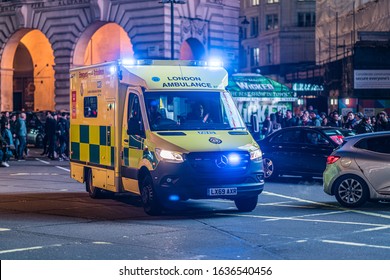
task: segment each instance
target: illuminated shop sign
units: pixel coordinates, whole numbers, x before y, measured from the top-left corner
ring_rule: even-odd
[[[293,88],[294,91],[323,91],[324,89],[322,85],[311,84],[303,83],[294,83],[292,88]]]

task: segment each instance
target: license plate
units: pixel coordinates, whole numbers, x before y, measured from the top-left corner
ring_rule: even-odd
[[[211,196],[229,195],[237,195],[237,188],[209,188],[208,191],[208,195]]]

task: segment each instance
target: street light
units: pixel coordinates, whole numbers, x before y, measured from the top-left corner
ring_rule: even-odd
[[[250,24],[246,17],[247,16],[239,16],[239,18],[244,18],[242,22],[241,23],[242,26],[246,27]]]
[[[246,61],[247,59],[243,44],[243,40],[247,39],[246,38],[246,32],[247,28],[250,24],[250,22],[248,21],[246,16],[239,16],[240,26],[239,29],[239,68],[243,68],[246,67]],[[244,20],[240,21],[242,18]]]
[[[187,2],[184,0],[162,0],[158,3],[167,4],[165,3],[170,3],[171,5],[171,59],[174,60],[174,4],[184,4]]]

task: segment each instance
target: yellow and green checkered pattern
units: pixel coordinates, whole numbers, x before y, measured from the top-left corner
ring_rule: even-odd
[[[70,141],[71,153],[71,160],[75,160],[84,162],[88,162],[101,165],[108,166],[114,166],[114,132],[110,126],[86,125],[71,125],[71,137]]]

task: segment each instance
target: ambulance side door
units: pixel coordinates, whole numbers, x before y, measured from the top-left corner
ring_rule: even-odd
[[[125,190],[135,193],[139,193],[137,177],[138,173],[138,165],[143,156],[145,137],[145,130],[142,118],[142,115],[140,103],[140,98],[137,94],[130,92],[129,95],[127,105],[125,108],[127,117],[126,123],[124,124],[123,143],[122,168],[123,185]]]

